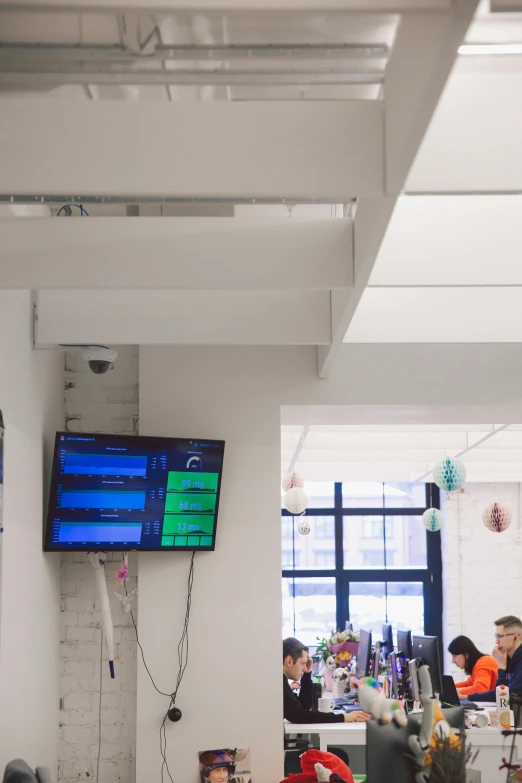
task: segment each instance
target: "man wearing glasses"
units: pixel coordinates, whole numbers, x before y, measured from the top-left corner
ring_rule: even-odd
[[[511,693],[522,694],[522,620],[515,616],[510,615],[501,618],[495,622],[496,630],[495,636],[496,644],[491,654],[499,664],[498,677],[496,685],[506,685]],[[496,689],[481,693],[471,694],[465,697],[474,702],[496,702]]]

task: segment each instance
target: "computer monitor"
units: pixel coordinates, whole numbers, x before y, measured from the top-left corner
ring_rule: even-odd
[[[394,651],[392,625],[387,623],[382,625],[383,654],[384,660],[388,659],[389,655]]]
[[[359,643],[356,666],[356,677],[359,679],[369,675],[372,646],[372,633],[362,629],[360,632]]]
[[[412,656],[412,635],[410,630],[397,630],[397,649],[399,657],[407,660],[411,660]]]
[[[368,783],[406,783],[414,780],[414,761],[410,758],[411,750],[408,743],[408,737],[412,734],[419,734],[422,712],[408,715],[408,723],[404,728],[400,728],[393,722],[389,724],[381,724],[377,721],[371,720],[367,723],[366,742],[366,771]],[[442,710],[447,722],[454,728],[464,732],[464,710],[461,706]]]
[[[412,659],[421,658],[429,667],[433,690],[435,694],[440,695],[442,692],[442,682],[440,660],[438,638],[435,636],[413,636],[412,641]]]
[[[397,663],[397,652],[392,652],[388,657],[388,662],[390,667],[391,673],[391,697],[395,699],[399,699],[399,681]]]

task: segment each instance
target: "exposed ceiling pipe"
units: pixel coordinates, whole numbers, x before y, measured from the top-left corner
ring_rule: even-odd
[[[137,50],[138,44],[132,47],[128,47],[128,40],[120,26],[120,45],[92,45],[5,43],[0,45],[0,60],[19,58],[23,60],[35,58],[41,61],[45,59],[56,61],[57,59],[126,61],[138,59],[179,60],[194,60],[267,59],[303,60],[314,59],[379,59],[388,58],[390,48],[385,44],[297,44],[285,45],[257,44],[247,45],[223,44],[175,44],[157,43],[153,48]]]
[[[311,71],[226,71],[190,70],[106,72],[92,70],[88,71],[45,71],[40,69],[33,71],[24,70],[12,71],[4,70],[0,72],[0,85],[11,86],[44,85],[48,86],[77,85],[163,85],[167,84],[184,85],[367,85],[383,84],[384,74],[380,72]]]

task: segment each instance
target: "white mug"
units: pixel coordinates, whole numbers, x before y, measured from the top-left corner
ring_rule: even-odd
[[[489,720],[487,712],[480,712],[476,714],[475,719],[476,726],[482,728],[488,726],[489,722]]]
[[[332,699],[323,697],[318,699],[318,708],[320,712],[324,712],[325,713],[330,712],[331,706],[331,700]]]

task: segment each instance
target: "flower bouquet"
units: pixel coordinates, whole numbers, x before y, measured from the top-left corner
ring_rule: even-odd
[[[342,667],[347,666],[352,657],[358,653],[359,634],[350,630],[333,632],[328,639],[317,639],[318,643],[316,653],[320,655],[325,663],[330,656],[334,657],[337,664]]]
[[[322,673],[324,677],[326,690],[331,690],[332,682],[332,672],[337,668],[342,668],[347,667],[352,659],[358,653],[359,634],[352,631],[342,631],[334,632],[327,638],[317,638],[318,644],[316,650],[316,654],[321,656],[324,664],[324,668]]]

